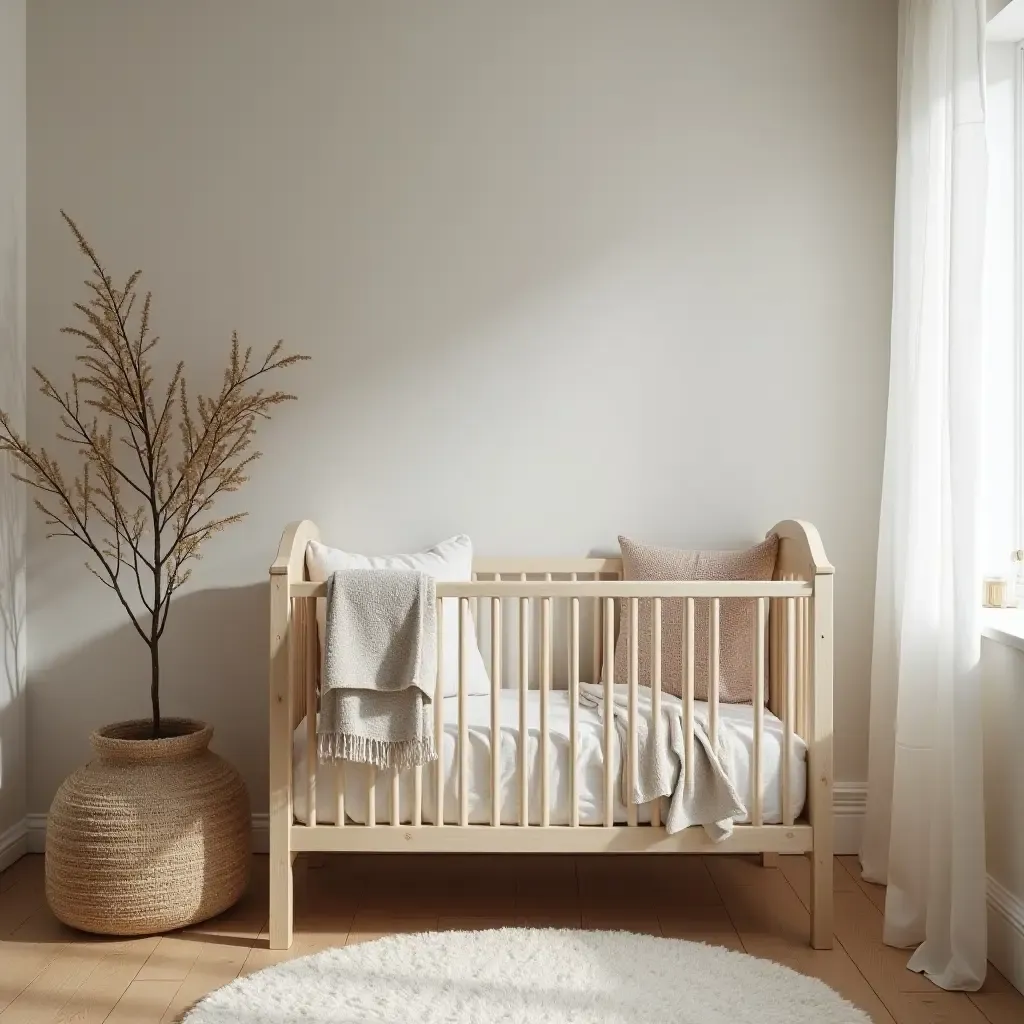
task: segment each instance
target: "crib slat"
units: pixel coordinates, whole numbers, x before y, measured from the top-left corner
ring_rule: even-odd
[[[757,627],[754,632],[754,756],[751,763],[751,792],[753,796],[751,811],[751,823],[757,825],[764,824],[764,779],[761,765],[765,719],[765,616],[767,612],[764,597],[758,597]]]
[[[376,827],[376,786],[378,771],[375,766],[367,765],[368,779],[368,801],[366,827]]]
[[[572,661],[571,636],[571,604],[571,600],[566,612],[566,622],[567,638],[566,657],[567,673],[566,677],[567,683],[567,690],[572,676]],[[578,572],[572,572],[568,580],[573,583],[578,582]],[[557,616],[556,614],[555,624],[557,630]]]
[[[400,815],[400,773],[397,767],[392,767],[391,772],[390,813],[390,826],[398,826],[401,824]]]
[[[763,824],[763,780],[762,763],[765,684],[765,598],[758,598],[756,608],[755,651],[754,725],[751,790],[752,794],[751,823],[758,826]]]
[[[593,655],[593,663],[591,677],[591,681],[596,684],[601,681],[602,665],[602,613],[604,602],[600,597],[595,597],[593,607],[593,635],[592,639]],[[600,581],[601,575],[598,571],[592,574],[595,582]]]
[[[468,827],[468,804],[469,788],[468,765],[468,731],[467,708],[468,672],[468,648],[467,644],[470,610],[468,598],[459,598],[459,611],[458,720],[459,784],[459,821],[461,826]]]
[[[413,801],[412,824],[417,827],[422,826],[422,805],[423,783],[422,765],[416,764],[413,770]]]
[[[492,597],[491,604],[491,726],[490,730],[491,744],[491,826],[498,827],[501,823],[500,764],[501,742],[500,703],[502,657],[501,599]]]
[[[335,815],[335,823],[337,827],[343,827],[345,824],[345,762],[339,759],[334,766],[334,773],[336,804]]]
[[[610,653],[605,659],[604,756],[604,827],[614,826],[614,806],[613,717],[612,712],[614,693],[614,657]],[[614,599],[606,598],[604,604],[604,652],[614,651]]]
[[[800,694],[802,681],[801,674],[802,651],[803,647],[802,626],[802,611],[803,601],[794,601],[794,631],[795,637],[794,652],[794,691],[791,710],[794,732],[799,734],[801,727]]]
[[[800,736],[807,738],[808,667],[810,659],[809,638],[809,601],[801,598],[798,602],[797,669],[798,673],[797,684],[796,729]]]
[[[539,595],[540,599],[535,601],[531,604],[531,635],[535,637],[542,635],[542,615],[543,595]],[[543,640],[536,644],[536,667],[532,677],[536,682],[539,692],[543,673]],[[537,757],[540,758],[540,743],[538,743]]]
[[[789,597],[786,601],[786,659],[784,713],[784,735],[782,769],[782,795],[783,825],[792,826],[794,822],[794,811],[792,797],[791,772],[794,738],[796,671],[796,621],[797,617],[796,600]]]
[[[550,826],[550,798],[549,787],[550,777],[549,754],[549,696],[551,685],[552,663],[552,610],[550,598],[543,598],[542,603],[542,619],[540,697],[541,824],[544,828]],[[546,579],[550,583],[551,574],[547,572]]]
[[[435,762],[435,813],[434,824],[439,827],[444,826],[444,695],[445,691],[444,634],[445,605],[443,599],[438,599],[436,605],[437,657],[437,672],[434,707],[435,747],[437,758]]]
[[[689,788],[693,786],[695,777],[694,766],[694,700],[695,678],[695,604],[693,598],[687,598],[685,609],[685,657],[684,666],[685,684],[683,692],[684,696],[684,727],[685,785]]]
[[[651,693],[652,720],[651,727],[655,749],[660,749],[662,725],[661,718],[662,662],[661,640],[662,624],[662,600],[656,597],[653,601],[652,616],[651,663]],[[651,806],[651,825],[659,828],[661,820],[660,800],[655,799]]]
[[[302,610],[299,621],[304,643],[303,668],[304,672],[307,734],[307,820],[310,827],[317,824],[317,806],[316,779],[318,762],[317,743],[317,663],[318,657],[316,619],[316,598],[298,602]]]
[[[769,599],[768,606],[768,622],[770,639],[769,650],[768,675],[768,695],[769,707],[774,710],[778,708],[777,695],[778,682],[781,676],[780,641],[781,634],[779,628],[781,616],[780,611],[780,603],[778,599]]]
[[[569,682],[570,748],[570,827],[579,827],[578,760],[578,716],[580,669],[580,643],[579,598],[573,596],[571,600],[570,615],[570,638],[569,642],[570,654]],[[574,581],[577,573],[572,573]]]
[[[630,642],[628,664],[628,772],[627,777],[629,781],[626,805],[627,811],[627,826],[637,826],[637,808],[635,800],[638,778],[638,714],[637,710],[638,696],[638,666],[639,602],[637,598],[629,598]]]
[[[814,642],[813,619],[813,608],[812,601],[809,597],[803,601],[805,617],[804,691],[803,705],[804,713],[804,737],[809,739],[811,727],[811,706],[813,686]]]
[[[720,659],[720,599],[714,597],[710,603],[709,626],[709,670],[708,674],[709,730],[710,741],[713,749],[717,749],[719,717]]]
[[[528,718],[529,658],[529,633],[530,599],[521,597],[519,616],[519,735],[518,742],[519,764],[519,826],[529,827],[529,741]],[[520,579],[526,579],[523,573]]]
[[[483,598],[478,596],[474,600],[473,615],[478,635],[482,625],[482,607]],[[473,570],[471,577],[473,582],[479,582],[479,574]]]

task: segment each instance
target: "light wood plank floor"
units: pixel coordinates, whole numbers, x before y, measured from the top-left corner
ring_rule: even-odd
[[[296,941],[287,953],[267,949],[267,858],[254,857],[253,885],[239,905],[218,919],[171,935],[130,940],[106,940],[80,934],[57,923],[44,901],[42,856],[24,857],[0,876],[0,1024],[43,1024],[53,1022],[144,1024],[177,1020],[199,997],[237,977],[287,958],[397,932],[513,925],[625,929],[705,941],[768,958],[823,980],[885,1024],[1018,1024],[1024,1021],[1024,997],[992,968],[984,989],[977,994],[945,993],[905,969],[907,954],[881,944],[883,889],[860,881],[855,858],[835,861],[836,947],[819,953],[808,948],[808,862],[802,857],[783,857],[778,868],[762,868],[755,857],[714,857],[371,856],[337,855],[315,857],[297,864]]]

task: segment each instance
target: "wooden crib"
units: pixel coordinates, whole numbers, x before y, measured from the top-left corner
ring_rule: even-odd
[[[812,876],[811,946],[822,950],[832,946],[833,756],[833,571],[814,526],[800,521],[785,521],[772,528],[781,540],[773,581],[624,582],[619,558],[476,558],[472,582],[437,583],[439,623],[449,605],[458,610],[460,643],[457,736],[453,765],[446,769],[445,758],[387,779],[370,776],[366,815],[360,825],[346,815],[344,766],[316,766],[314,755],[305,757],[304,778],[293,778],[295,734],[304,735],[306,753],[314,751],[319,657],[315,602],[325,597],[326,585],[309,581],[305,563],[306,543],[321,536],[312,521],[300,521],[286,528],[270,574],[270,947],[289,948],[293,929],[293,862],[298,853],[312,851],[510,853],[804,853],[810,855]],[[618,601],[632,618],[629,682],[628,749],[622,752],[628,772],[636,766],[637,620],[640,599],[652,599],[652,709],[656,719],[661,697],[661,601],[685,599],[682,693],[687,764],[693,761],[695,600],[709,601],[708,728],[714,743],[720,719],[718,695],[720,601],[737,597],[756,599],[755,666],[749,824],[736,824],[731,836],[716,844],[697,826],[669,836],[661,825],[658,806],[650,804],[640,824],[636,805],[628,806],[625,825],[613,817],[613,744],[618,744],[609,715],[604,726],[604,809],[602,825],[580,825],[578,809],[578,700],[582,660],[590,680],[598,683],[605,652],[614,650]],[[504,683],[518,688],[519,736],[527,736],[526,695],[534,682],[540,709],[540,818],[534,825],[527,802],[531,787],[526,741],[518,745],[518,824],[502,823],[498,791],[500,742],[491,743],[490,823],[470,824],[466,784],[468,762],[465,627],[473,614],[481,637],[489,635],[491,736],[501,736],[499,693]],[[551,824],[549,812],[549,707],[552,690],[560,681],[569,692],[570,817],[567,824]],[[769,711],[781,721],[781,824],[764,823],[762,767],[765,696]],[[797,817],[789,784],[795,736],[806,744],[806,796],[803,813]],[[424,814],[424,780],[442,795],[447,783],[456,787],[457,823],[445,822],[444,801],[435,799],[432,814]],[[333,773],[333,824],[317,824],[317,788],[328,769]],[[391,792],[387,822],[377,822],[378,784]],[[443,701],[434,700],[437,748],[442,749]],[[304,789],[305,822],[295,818],[296,786]],[[517,630],[504,631],[502,611],[516,609]],[[535,675],[531,675],[531,633],[539,632]],[[412,793],[410,811],[400,811],[400,786]],[[505,672],[510,645],[518,671]],[[555,680],[555,648],[565,679]],[[556,630],[555,607],[564,613]]]

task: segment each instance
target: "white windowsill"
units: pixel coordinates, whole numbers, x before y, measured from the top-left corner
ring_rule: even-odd
[[[1001,608],[983,608],[981,612],[981,636],[990,640],[1020,649],[1024,652],[1024,607],[1007,609]]]

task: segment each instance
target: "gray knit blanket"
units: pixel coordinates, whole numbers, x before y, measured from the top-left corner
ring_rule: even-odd
[[[663,692],[661,702],[661,727],[656,735],[652,727],[653,712],[650,687],[639,687],[637,715],[638,759],[636,787],[630,787],[625,753],[628,749],[628,687],[618,684],[613,690],[612,713],[621,751],[621,787],[623,803],[628,806],[631,798],[638,805],[666,797],[668,802],[664,820],[666,831],[672,834],[693,825],[703,826],[709,838],[716,842],[732,834],[734,817],[744,817],[746,810],[730,778],[730,768],[735,762],[727,723],[719,721],[717,750],[712,747],[708,731],[706,706],[694,707],[694,764],[685,764],[685,722],[683,701]],[[580,705],[598,709],[602,721],[608,712],[603,686],[583,683],[580,692]]]
[[[434,577],[412,570],[351,569],[334,572],[328,581],[324,662],[318,723],[318,754],[321,761],[343,760],[402,770],[436,759],[431,710],[436,681],[436,595]]]

